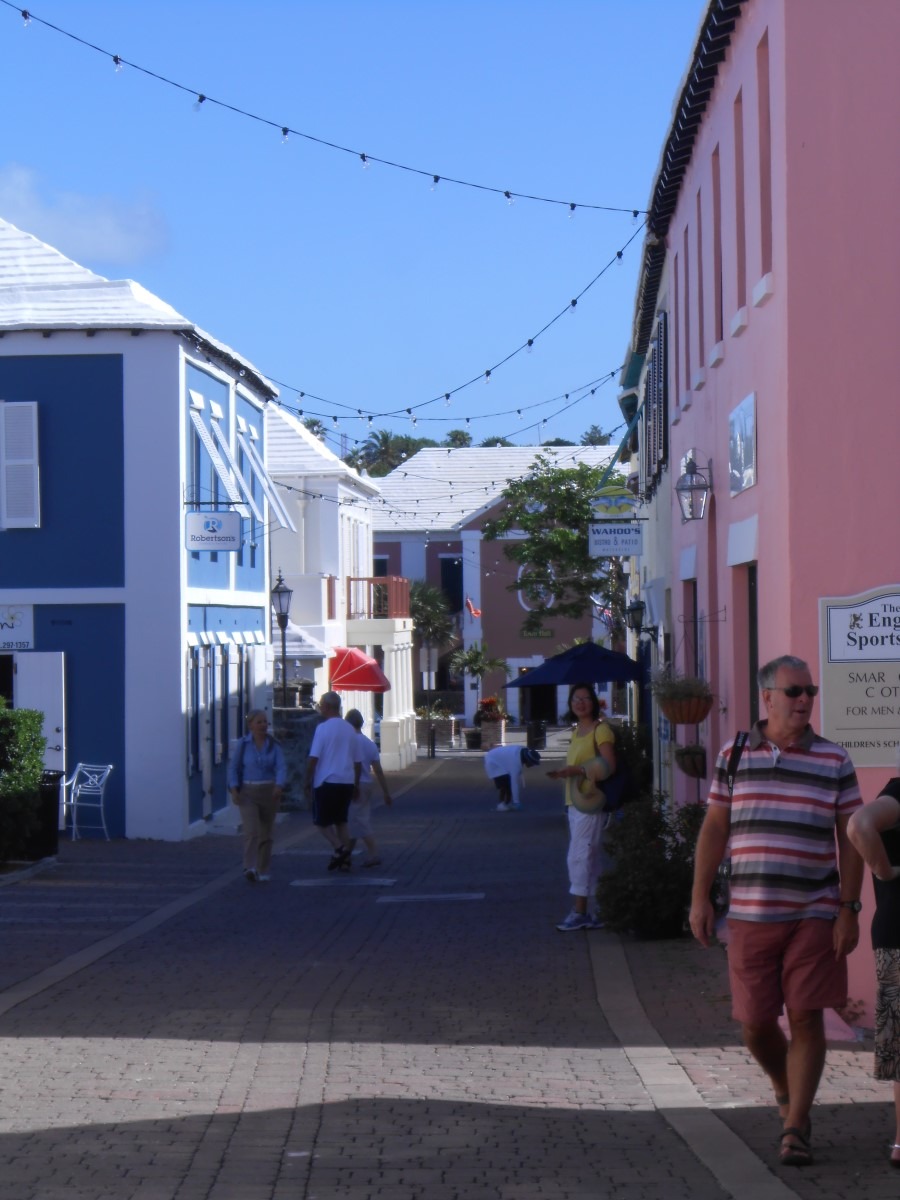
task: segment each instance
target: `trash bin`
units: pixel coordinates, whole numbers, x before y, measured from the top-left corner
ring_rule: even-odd
[[[482,733],[480,728],[464,729],[465,746],[467,750],[479,750],[482,746]]]
[[[64,775],[64,771],[46,770],[41,775],[39,786],[38,824],[28,841],[25,851],[25,857],[32,861],[57,855],[59,844],[59,818],[60,788]]]
[[[527,723],[526,730],[526,744],[528,749],[542,750],[546,748],[546,731],[547,725],[546,721],[532,721]]]

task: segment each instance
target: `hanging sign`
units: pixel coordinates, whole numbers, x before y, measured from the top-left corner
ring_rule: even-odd
[[[821,725],[823,735],[846,748],[856,766],[893,766],[900,733],[900,585],[891,585],[852,596],[820,598]]]
[[[34,648],[33,613],[33,605],[14,604],[12,605],[0,605],[0,651],[30,650]]]
[[[236,512],[225,510],[206,512],[188,512],[185,516],[185,548],[191,551],[212,551],[235,552],[240,551],[242,543],[240,515]]]
[[[589,527],[589,554],[594,557],[642,555],[642,527],[635,518],[637,499],[627,488],[616,485],[601,489],[592,499],[593,520]]]

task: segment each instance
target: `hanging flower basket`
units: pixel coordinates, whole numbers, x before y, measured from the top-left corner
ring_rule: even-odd
[[[685,697],[676,697],[658,698],[659,708],[670,723],[677,725],[698,724],[707,718],[713,704],[713,696],[687,696]]]
[[[692,778],[698,779],[705,778],[707,765],[706,748],[700,745],[687,745],[675,747],[675,754],[676,764],[683,773]]]

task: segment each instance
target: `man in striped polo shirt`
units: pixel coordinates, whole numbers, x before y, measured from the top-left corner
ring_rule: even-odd
[[[697,844],[690,924],[694,935],[708,947],[716,920],[709,893],[727,850],[731,859],[731,889],[728,917],[728,958],[734,1018],[741,1023],[745,1045],[771,1080],[784,1126],[779,1157],[782,1165],[805,1165],[813,1161],[810,1149],[811,1109],[825,1062],[824,1008],[841,1006],[847,999],[847,955],[857,946],[863,863],[847,836],[848,818],[862,803],[854,768],[845,749],[815,734],[809,723],[816,692],[807,663],[790,655],[770,661],[758,673],[766,715],[752,730],[729,788],[728,767],[733,742],[726,743],[718,757],[706,815]],[[791,1035],[789,1043],[777,1020],[785,1007]]]

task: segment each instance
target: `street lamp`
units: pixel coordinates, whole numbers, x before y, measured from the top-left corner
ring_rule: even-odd
[[[271,598],[281,635],[282,707],[287,707],[286,633],[292,596],[292,590],[285,584],[280,568],[277,580],[271,592]]]
[[[704,519],[708,498],[712,492],[712,464],[709,462],[705,473],[699,469],[693,457],[689,457],[684,466],[684,472],[677,481],[674,488],[682,513],[682,522]]]
[[[645,603],[636,597],[625,609],[624,617],[627,628],[639,638],[644,632],[654,640],[658,637],[658,626],[654,625],[643,626],[643,619],[646,608]]]

